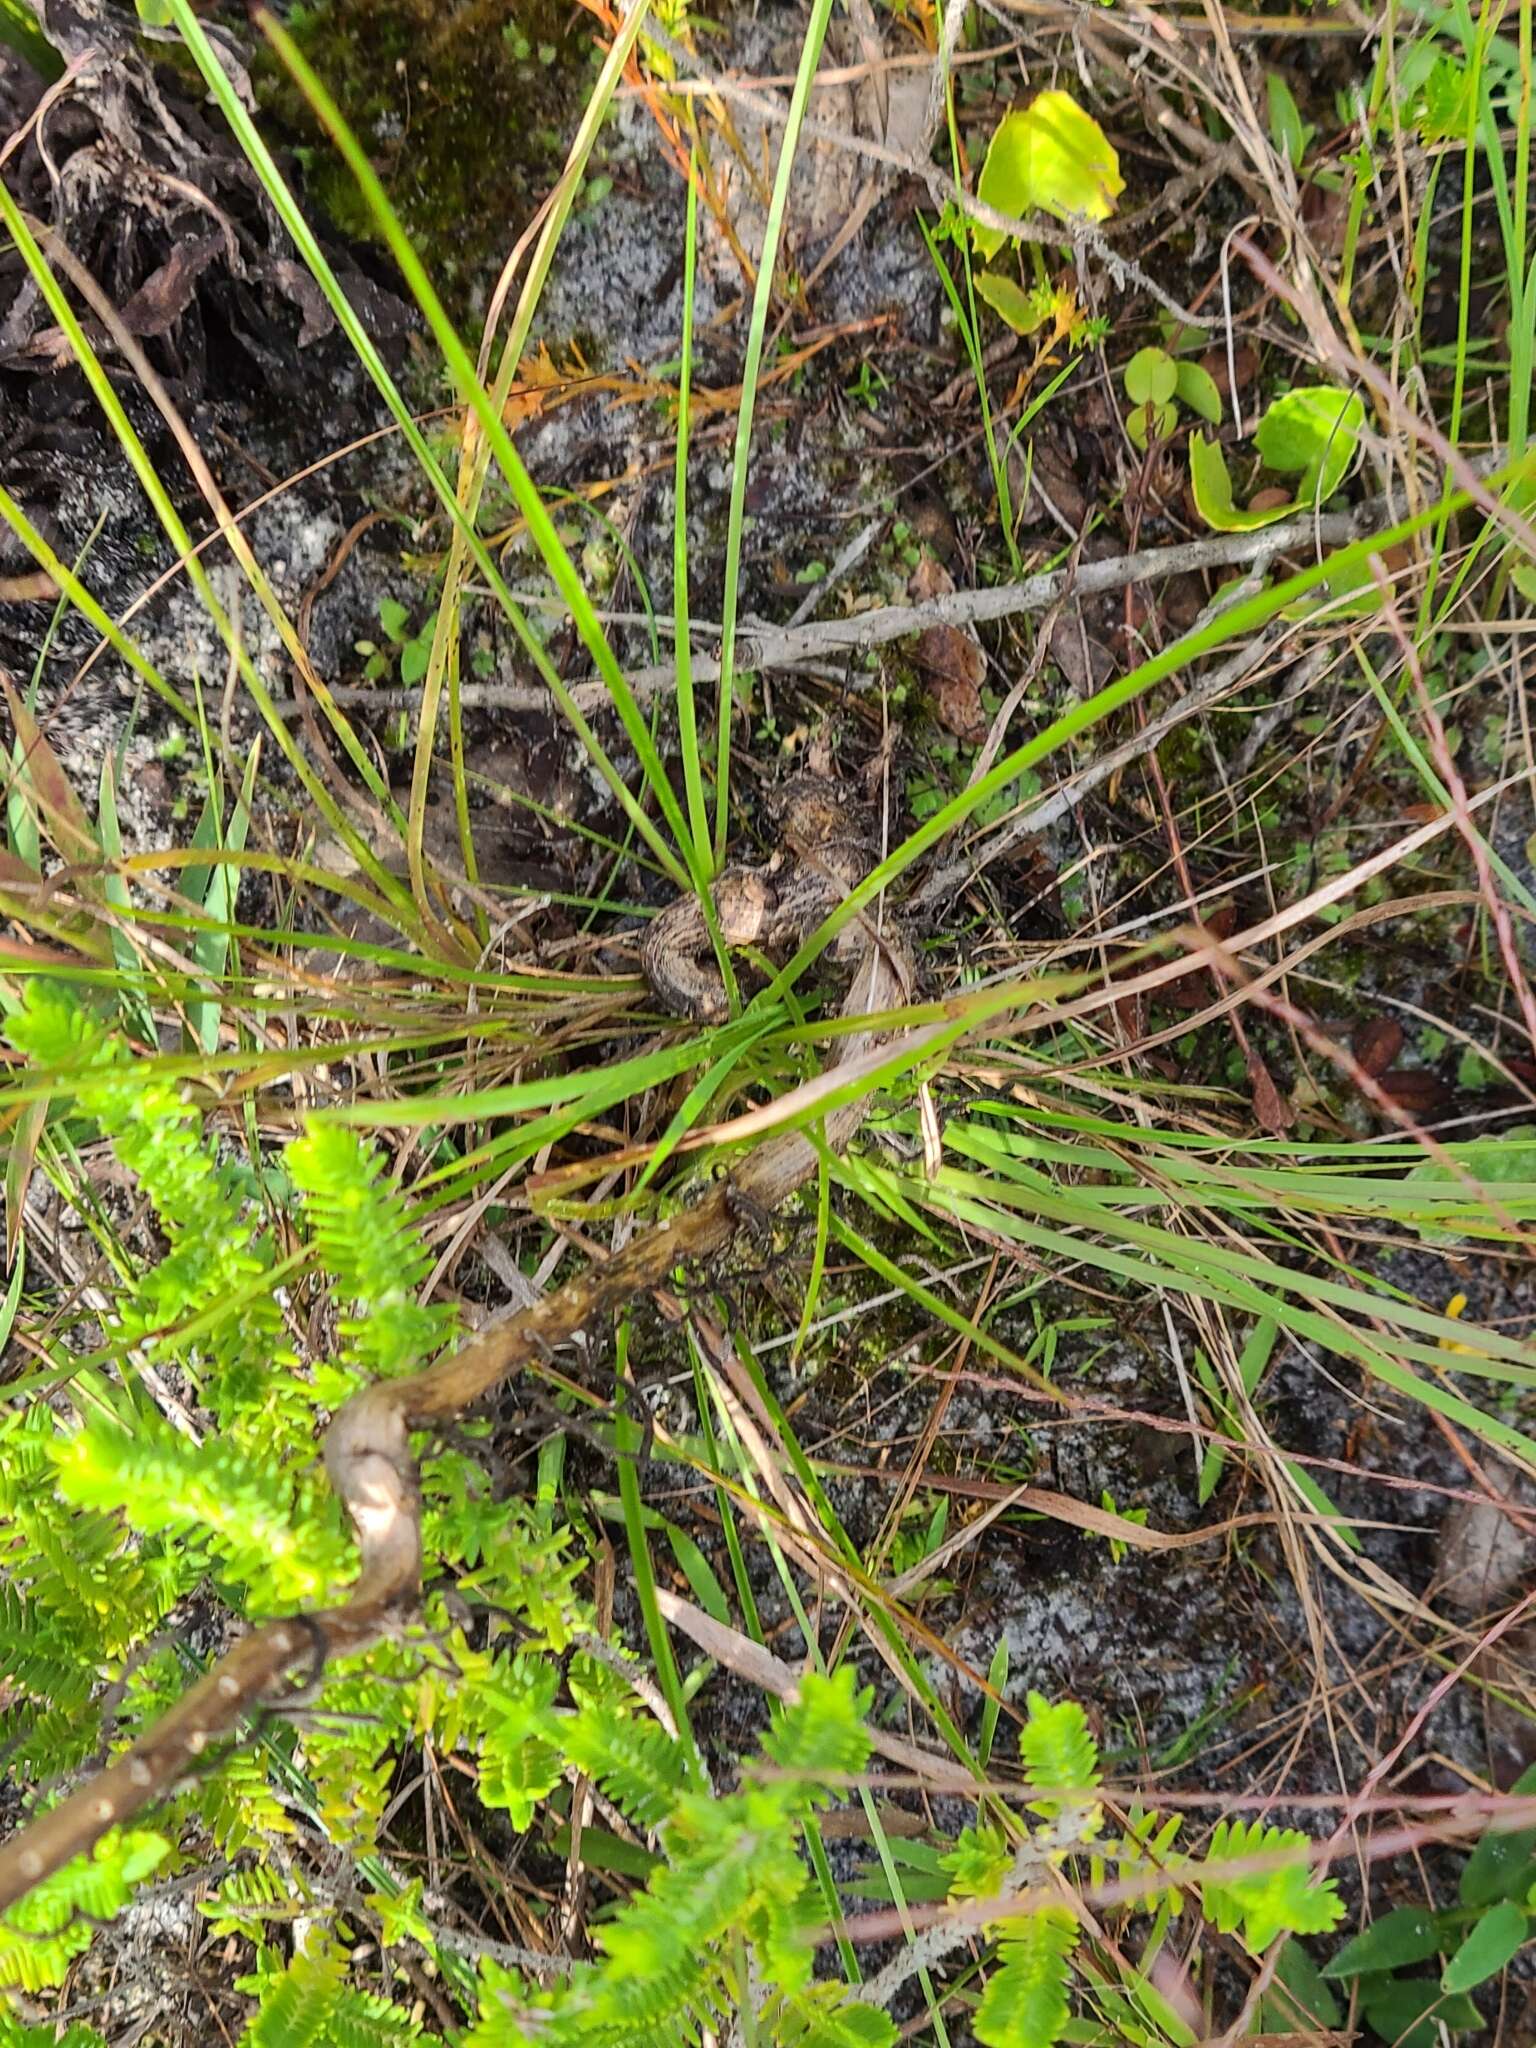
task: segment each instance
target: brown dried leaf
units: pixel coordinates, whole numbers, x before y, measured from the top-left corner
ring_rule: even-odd
[[[1202,1008],[1212,999],[1212,985],[1208,968],[1197,967],[1164,985],[1158,992],[1157,1000],[1168,1007],[1190,1011]],[[1236,928],[1237,916],[1235,905],[1222,904],[1201,921],[1201,928],[1217,940],[1225,941]]]
[[[954,592],[955,584],[947,569],[931,555],[924,553],[909,579],[908,594],[914,603],[922,603]]]
[[[1076,694],[1085,697],[1106,686],[1115,674],[1114,658],[1110,649],[1090,630],[1082,606],[1071,602],[1057,613],[1050,628],[1049,643],[1051,656]]]
[[[1377,1078],[1379,1088],[1400,1108],[1416,1119],[1438,1116],[1451,1106],[1451,1091],[1445,1082],[1433,1071],[1426,1069],[1392,1069]]]
[[[1247,1073],[1251,1084],[1254,1112],[1262,1128],[1271,1135],[1282,1136],[1290,1130],[1294,1121],[1294,1111],[1275,1083],[1262,1058],[1250,1042],[1243,1047]]]
[[[72,864],[100,864],[103,855],[88,818],[59,761],[29,709],[17,693],[9,676],[0,670],[0,685],[24,759],[23,774],[38,802],[46,830],[63,859]]]
[[[918,636],[913,653],[914,662],[927,679],[929,699],[935,714],[946,729],[968,743],[978,743],[987,736],[987,722],[981,701],[980,686],[986,674],[986,657],[975,637],[953,626],[941,624],[927,628]]]
[[[1246,341],[1237,345],[1233,352],[1232,364],[1239,393],[1246,394],[1256,382],[1260,368],[1260,356],[1256,345]],[[1214,346],[1201,356],[1200,365],[1214,380],[1224,400],[1231,402],[1232,388],[1227,352],[1224,346]]]
[[[1392,1067],[1403,1047],[1404,1035],[1402,1028],[1394,1018],[1380,1016],[1364,1021],[1354,1032],[1351,1043],[1354,1058],[1363,1071],[1372,1078],[1379,1078]]]
[[[156,268],[122,308],[122,320],[129,333],[145,338],[165,335],[175,326],[192,302],[199,277],[213,259],[225,249],[225,240],[215,233],[199,238],[189,238],[175,244],[166,260]]]
[[[33,1173],[37,1148],[47,1120],[49,1097],[44,1095],[22,1106],[11,1132],[4,1177],[6,1262],[8,1270],[14,1267],[24,1218],[27,1192]]]
[[[1454,1500],[1448,1509],[1437,1539],[1437,1573],[1445,1599],[1461,1613],[1492,1612],[1524,1583],[1536,1561],[1536,1490],[1512,1467],[1488,1457],[1482,1474],[1492,1496],[1474,1501]]]

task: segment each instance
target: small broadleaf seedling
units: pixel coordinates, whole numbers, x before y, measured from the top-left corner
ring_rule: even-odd
[[[1133,443],[1144,452],[1151,438],[1167,440],[1178,424],[1180,403],[1212,425],[1219,425],[1222,415],[1221,394],[1213,378],[1198,362],[1176,359],[1163,347],[1151,345],[1137,351],[1123,369],[1122,378],[1131,408],[1126,420],[1126,429]]]
[[[1326,386],[1303,386],[1284,394],[1269,407],[1255,434],[1255,445],[1266,466],[1280,473],[1301,475],[1294,497],[1279,504],[1245,508],[1236,505],[1230,473],[1219,445],[1196,432],[1190,439],[1191,480],[1197,508],[1210,526],[1222,532],[1254,531],[1325,502],[1340,488],[1357,454],[1365,410],[1358,395]]]

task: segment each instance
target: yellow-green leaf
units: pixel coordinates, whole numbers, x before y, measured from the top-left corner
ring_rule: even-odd
[[[1060,218],[1099,221],[1108,218],[1124,185],[1117,154],[1098,124],[1063,91],[1051,90],[1038,95],[1028,108],[1009,112],[993,135],[978,184],[978,198],[1001,212],[1018,217],[1039,210]],[[1006,240],[1003,231],[973,223],[973,242],[980,253],[989,260]]]
[[[1281,395],[1267,410],[1255,434],[1255,444],[1266,465],[1280,472],[1302,472],[1305,480],[1298,492],[1298,502],[1326,501],[1341,484],[1353,460],[1364,420],[1364,405],[1357,394],[1326,386],[1303,386]]]
[[[1024,336],[1033,332],[1043,323],[1045,311],[1034,295],[1026,291],[1013,279],[1001,272],[984,271],[976,273],[974,280],[978,295],[1016,332]]]
[[[1123,379],[1127,395],[1135,406],[1154,404],[1161,406],[1174,398],[1178,386],[1179,370],[1171,356],[1162,348],[1151,346],[1139,349],[1125,366]]]
[[[1209,526],[1218,531],[1235,532],[1255,531],[1284,519],[1296,508],[1291,503],[1256,511],[1235,506],[1230,476],[1220,446],[1198,433],[1193,433],[1189,445],[1191,480],[1196,507]]]
[[[1199,364],[1190,360],[1178,362],[1176,388],[1178,399],[1198,416],[1215,426],[1221,422],[1223,408],[1219,387],[1209,373]]]

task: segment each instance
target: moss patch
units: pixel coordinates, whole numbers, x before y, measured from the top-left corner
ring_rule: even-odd
[[[503,256],[563,162],[565,146],[597,64],[591,16],[558,0],[322,0],[293,10],[289,28],[368,152],[409,235],[456,315],[474,311]],[[258,66],[258,87],[264,108],[295,137],[314,198],[341,230],[369,240],[377,232],[350,177],[323,136],[313,114],[274,59],[267,57]]]

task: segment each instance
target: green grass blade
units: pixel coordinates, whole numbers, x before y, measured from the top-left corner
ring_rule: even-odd
[[[756,393],[773,293],[774,276],[798,140],[832,10],[832,0],[813,0],[779,153],[755,287],[743,370],[728,512],[717,711],[716,802],[714,866],[722,864],[729,833],[729,779],[734,680],[734,650],[745,517],[745,503]]]

